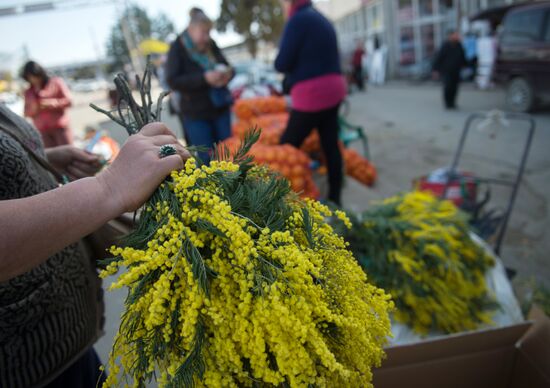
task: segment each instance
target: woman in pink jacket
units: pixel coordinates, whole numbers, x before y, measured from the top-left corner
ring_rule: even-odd
[[[44,68],[34,61],[29,61],[24,66],[22,72],[22,78],[26,80],[29,84],[29,88],[24,92],[25,102],[25,106],[24,110],[25,116],[32,118],[34,124],[41,134],[45,148],[53,147],[72,143],[73,136],[69,126],[69,119],[67,111],[71,104],[71,98],[69,90],[61,78],[48,76]]]

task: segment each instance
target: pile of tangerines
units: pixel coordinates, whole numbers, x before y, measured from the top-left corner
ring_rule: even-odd
[[[284,97],[270,96],[268,97],[260,97],[245,99],[240,99],[235,102],[233,109],[238,118],[244,120],[248,120],[261,115],[272,113],[286,112],[287,103]]]
[[[267,165],[272,169],[279,172],[290,181],[293,190],[299,193],[304,197],[318,198],[319,191],[313,180],[311,157],[320,161],[322,165],[318,171],[325,174],[326,170],[318,132],[314,131],[307,137],[299,150],[289,145],[281,145],[280,140],[285,130],[289,117],[286,101],[283,97],[258,97],[254,98],[237,100],[233,109],[237,119],[232,128],[232,137],[224,142],[230,149],[234,149],[250,128],[257,127],[263,129],[259,142],[253,147],[251,152],[258,163]],[[340,147],[344,161],[346,174],[368,186],[372,186],[376,182],[377,174],[375,166],[353,149],[345,148],[341,142]]]

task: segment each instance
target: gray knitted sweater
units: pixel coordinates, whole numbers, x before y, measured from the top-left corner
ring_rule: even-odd
[[[0,284],[0,388],[38,387],[43,386],[56,377],[94,343],[99,335],[102,322],[102,296],[101,285],[86,245],[81,241],[65,248],[34,269]],[[0,103],[0,200],[18,199],[38,194],[58,187],[55,180],[36,163],[18,143],[1,129],[7,127],[18,132],[20,138],[38,154],[45,156],[38,132],[29,124]]]

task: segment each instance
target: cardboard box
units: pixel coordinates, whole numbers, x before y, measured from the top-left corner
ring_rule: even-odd
[[[387,357],[382,366],[374,371],[373,383],[375,388],[526,388],[550,388],[550,320],[540,311],[530,315],[531,321],[511,326],[453,335],[412,344],[387,347]]]

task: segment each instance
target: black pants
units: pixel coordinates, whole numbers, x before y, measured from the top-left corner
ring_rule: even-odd
[[[343,176],[343,167],[342,156],[338,144],[338,135],[339,129],[338,116],[339,104],[338,106],[317,112],[305,112],[292,110],[286,130],[281,139],[282,144],[287,143],[299,148],[303,142],[313,129],[317,129],[319,133],[321,144],[327,163],[329,187],[329,192],[328,199],[338,205],[342,204],[340,200]]]
[[[448,74],[443,76],[444,92],[444,102],[446,108],[456,108],[456,100],[458,92],[460,80],[460,74]]]
[[[364,89],[364,81],[363,70],[362,66],[354,66],[353,75],[354,80],[359,90],[363,91]]]
[[[102,387],[106,377],[105,372],[102,374],[99,369],[101,363],[97,354],[93,348],[91,348],[77,360],[66,370],[52,382],[44,388],[91,388]]]

